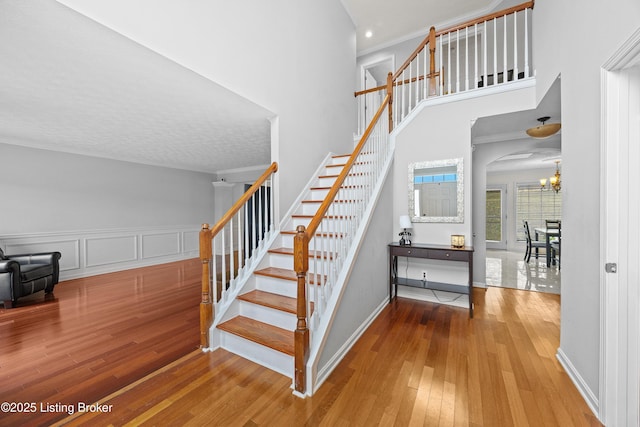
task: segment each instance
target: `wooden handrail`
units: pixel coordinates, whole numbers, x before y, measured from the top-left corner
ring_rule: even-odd
[[[479,23],[491,20],[500,17],[524,10],[529,8],[533,9],[535,1],[533,0],[518,5],[485,15],[481,17],[470,20],[463,23],[459,24],[440,30],[436,31],[436,36],[440,36],[444,34],[469,27]]]
[[[258,179],[228,211],[223,216],[214,226],[211,230],[211,238],[215,237],[217,234],[242,207],[258,190],[271,174],[277,172],[278,168],[277,162],[273,162]]]
[[[386,84],[381,86],[380,86],[364,90],[360,91],[354,92],[354,95],[355,97],[369,93],[375,92],[386,89]]]
[[[213,249],[212,248],[212,240],[227,224],[244,205],[261,187],[268,178],[279,169],[276,162],[273,162],[258,179],[228,211],[223,216],[212,228],[207,224],[203,224],[199,236],[200,259],[202,264],[201,291],[202,296],[200,306],[200,344],[201,348],[208,348],[210,344],[209,341],[209,331],[213,323],[213,312],[210,281],[211,274],[209,265],[212,260]]]
[[[305,231],[306,236],[310,240],[316,231],[326,213],[345,180],[357,158],[387,105],[391,97],[387,93],[383,101],[350,157],[340,173],[314,216],[311,220]]]
[[[533,9],[536,0],[532,0],[527,2],[508,8],[482,16],[438,31],[431,27],[430,32],[435,31],[435,37],[440,36],[457,30],[466,28],[482,22],[530,8]],[[425,38],[393,75],[394,82],[409,65],[417,55],[430,42],[431,34],[428,34]]]
[[[296,329],[294,333],[294,386],[297,393],[304,394],[306,390],[306,365],[309,354],[309,331],[307,321],[307,311],[306,278],[309,266],[309,243],[315,234],[322,220],[341,187],[372,132],[391,99],[391,94],[387,93],[383,101],[347,162],[307,227],[298,225],[294,239],[294,268],[297,279],[297,307],[296,312],[297,320]]]
[[[395,81],[409,65],[418,54],[429,43],[432,38],[432,33],[435,32],[435,27],[432,26],[429,33],[407,59],[399,68],[393,75],[393,80]]]

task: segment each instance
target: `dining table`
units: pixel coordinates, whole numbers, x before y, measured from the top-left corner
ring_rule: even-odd
[[[552,228],[540,227],[534,229],[535,236],[535,240],[538,241],[540,235],[545,235],[546,251],[546,264],[549,268],[551,264],[551,238],[559,236],[560,230],[557,228]]]

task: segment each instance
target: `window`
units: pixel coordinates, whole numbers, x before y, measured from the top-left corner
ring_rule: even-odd
[[[502,191],[498,189],[499,190],[486,190],[486,240],[499,242],[502,241]]]
[[[518,183],[516,186],[516,221],[517,239],[524,241],[525,237],[523,227],[523,220],[528,220],[530,231],[537,227],[545,228],[545,220],[550,219],[561,219],[562,213],[562,193],[551,190],[541,190],[539,183]]]

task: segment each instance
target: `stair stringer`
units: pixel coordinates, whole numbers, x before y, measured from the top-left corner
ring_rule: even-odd
[[[383,167],[381,175],[373,190],[372,196],[364,212],[362,220],[357,230],[344,262],[342,270],[338,276],[334,289],[327,303],[325,312],[317,328],[311,332],[310,345],[310,351],[306,369],[306,396],[311,396],[322,383],[359,337],[374,319],[384,306],[380,306],[372,316],[364,324],[359,327],[359,333],[353,335],[349,341],[342,346],[341,355],[333,361],[331,369],[325,370],[318,377],[317,368],[319,359],[326,342],[353,268],[355,260],[359,252],[364,238],[368,230],[371,219],[392,165],[394,157],[395,143],[394,138],[389,138],[390,151]]]

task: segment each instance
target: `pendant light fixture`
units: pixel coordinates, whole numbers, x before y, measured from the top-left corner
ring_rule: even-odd
[[[561,127],[561,123],[554,123],[546,124],[544,123],[550,119],[549,115],[536,119],[542,124],[535,127],[526,130],[526,132],[530,137],[538,139],[544,139],[549,137],[553,135],[559,131]]]

